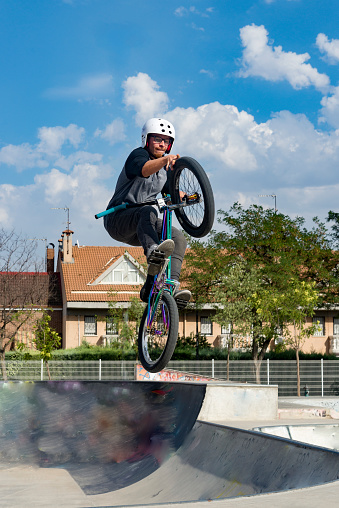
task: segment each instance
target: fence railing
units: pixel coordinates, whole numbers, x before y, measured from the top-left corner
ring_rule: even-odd
[[[49,361],[49,367],[50,375],[52,380],[134,380],[135,362],[131,361],[104,361],[98,360],[96,361]],[[36,381],[49,380],[46,364],[42,361],[33,361],[15,360],[15,361],[5,361],[8,380]]]
[[[135,361],[97,361],[49,361],[49,369],[52,380],[133,380],[135,375]],[[314,360],[300,361],[301,394],[304,395],[304,387],[307,387],[310,396],[332,396],[339,395],[339,361]],[[260,383],[266,385],[278,385],[279,396],[297,396],[297,376],[296,361],[290,361],[266,360],[262,362],[260,374]],[[209,360],[211,361],[171,361],[168,366],[170,369],[222,380],[227,380],[227,361]],[[45,364],[41,361],[15,361],[5,361],[8,380],[36,381],[41,380],[48,380],[48,374]],[[234,382],[255,383],[256,379],[253,361],[229,361],[229,380]]]

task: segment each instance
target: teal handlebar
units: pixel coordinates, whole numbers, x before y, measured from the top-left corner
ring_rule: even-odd
[[[102,217],[113,213],[117,211],[125,209],[128,207],[134,208],[141,207],[147,205],[158,205],[159,209],[170,199],[169,196],[162,199],[157,199],[140,203],[123,203],[115,207],[110,208],[106,210],[95,215],[96,220],[97,219]]]
[[[129,206],[131,206],[127,203],[123,203],[123,204],[117,206],[106,210],[95,215],[95,218],[98,219],[106,215],[108,215],[115,212],[116,211],[125,209]]]

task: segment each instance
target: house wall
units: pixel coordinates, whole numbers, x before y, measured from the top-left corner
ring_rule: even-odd
[[[76,309],[72,310],[68,310],[66,322],[66,338],[64,342],[64,349],[71,349],[80,346],[84,340],[92,345],[104,345],[104,337],[106,334],[106,323],[105,318],[107,314],[107,310],[89,309]],[[85,316],[96,316],[96,334],[85,334]]]
[[[197,332],[197,327],[196,323],[198,320],[198,332],[201,333],[201,317],[209,317],[212,321],[212,335],[206,335],[206,339],[211,343],[209,344],[214,344],[215,340],[221,333],[221,327],[217,323],[213,322],[213,317],[214,311],[210,309],[205,310],[199,310],[198,313],[194,310],[189,311],[187,310],[179,312],[180,323],[179,324],[179,336],[184,336],[186,337],[195,336]]]
[[[37,310],[27,322],[17,330],[17,326],[13,325],[10,322],[7,328],[7,332],[10,333],[16,332],[15,335],[15,340],[11,341],[8,345],[7,350],[13,348],[15,344],[21,343],[25,345],[28,349],[36,349],[33,341],[35,337],[35,327],[39,319],[41,319],[43,315],[42,311]],[[51,310],[53,311],[47,313],[51,316],[51,320],[49,326],[54,330],[61,336],[62,332],[62,313],[61,309],[55,308]]]
[[[78,347],[85,339],[89,344],[96,345],[105,345],[106,326],[105,317],[107,314],[107,310],[99,309],[72,309],[67,311],[67,319],[65,319],[65,334],[63,343],[63,347],[67,349]],[[329,337],[333,335],[333,318],[338,316],[337,312],[323,311],[319,311],[318,314],[325,317],[325,335],[311,337],[305,340],[302,349],[305,353],[316,352],[324,354],[330,352],[330,348],[331,342]],[[184,337],[196,336],[196,317],[197,315],[195,310],[187,310],[179,312],[179,336],[186,336]],[[207,341],[214,347],[221,347],[221,327],[213,321],[214,310],[208,309],[198,311],[198,330],[201,334],[201,317],[209,317],[212,321],[212,335],[206,335]],[[96,327],[96,335],[86,335],[84,330],[85,326],[85,316],[96,316],[97,320]],[[235,348],[241,348],[244,344],[235,344]],[[312,323],[312,319],[308,319],[308,324]]]
[[[338,317],[338,311],[317,311],[314,317],[325,317],[324,335],[318,336],[313,336],[305,340],[302,350],[306,353],[317,352],[323,354],[328,354],[332,352],[330,350],[331,346],[331,341],[330,337],[332,337],[334,332],[334,328],[333,324],[334,320],[334,317]],[[312,324],[312,320],[308,318],[308,324]]]

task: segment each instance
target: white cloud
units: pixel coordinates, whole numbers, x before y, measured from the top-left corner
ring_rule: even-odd
[[[167,94],[159,90],[159,85],[146,74],[140,72],[136,76],[130,77],[123,83],[124,95],[124,102],[127,107],[133,108],[136,112],[136,122],[140,127],[149,118],[160,115],[166,112],[168,108],[169,99]]]
[[[103,183],[104,179],[112,174],[108,175],[107,167],[103,169],[101,165],[86,163],[82,163],[74,166],[69,174],[64,173],[55,168],[43,175],[36,175],[34,182],[34,193],[42,197],[42,206],[46,207],[63,207],[67,205],[71,212],[71,219],[73,224],[77,221],[77,225],[78,234],[94,227],[102,228],[102,225],[95,221],[94,214],[105,209],[112,193],[112,189],[107,189]]]
[[[339,39],[332,39],[330,42],[326,35],[322,33],[319,33],[316,39],[316,44],[319,49],[321,52],[326,54],[330,63],[337,63],[339,60]]]
[[[103,155],[99,153],[92,153],[80,150],[75,150],[84,140],[84,129],[71,125],[67,127],[40,128],[39,133],[39,142],[33,146],[26,144],[17,147],[9,145],[0,152],[0,159],[8,164],[16,165],[22,167],[37,167],[38,162],[44,168],[48,166],[53,167],[40,175],[36,170],[33,183],[26,185],[0,185],[0,225],[7,227],[15,227],[31,237],[46,237],[55,244],[62,230],[66,228],[66,219],[63,213],[58,213],[51,209],[57,207],[70,209],[71,227],[75,230],[84,243],[90,239],[95,246],[100,244],[99,237],[107,237],[106,243],[111,242],[102,225],[102,221],[95,221],[94,214],[105,209],[113,191],[112,184],[112,175],[114,171],[111,165],[103,160]],[[104,183],[108,178],[110,183],[107,187]]]
[[[186,7],[180,6],[174,12],[175,15],[179,17],[182,17],[188,14],[189,11],[188,10]]]
[[[333,88],[333,94],[330,96],[323,97],[321,101],[322,108],[320,112],[322,116],[320,117],[320,121],[327,121],[331,125],[337,129],[339,129],[339,87]]]
[[[48,162],[43,159],[42,154],[37,151],[34,147],[27,143],[19,145],[13,145],[11,144],[3,147],[0,151],[0,164],[5,164],[9,166],[14,166],[19,171],[34,167],[43,168],[48,166]]]
[[[328,76],[319,72],[307,62],[311,58],[308,53],[301,54],[283,51],[281,46],[273,47],[268,38],[268,33],[263,25],[259,26],[252,24],[244,27],[240,29],[240,37],[244,48],[241,62],[242,68],[238,74],[243,77],[260,77],[269,81],[277,82],[278,81],[287,80],[293,88],[298,89],[313,86],[320,90],[326,90],[329,86],[330,82]]]
[[[43,193],[46,200],[51,203],[59,202],[60,197],[63,197],[64,199],[74,192],[74,190],[78,188],[78,180],[71,175],[66,174],[55,168],[53,168],[49,173],[40,175],[36,175],[34,180],[37,185],[43,189]]]
[[[197,31],[205,32],[204,31],[206,30],[202,27],[200,27],[195,24],[196,23],[191,23],[191,28]]]
[[[108,101],[108,97],[110,97],[114,91],[113,84],[113,79],[112,75],[105,73],[92,75],[82,77],[75,85],[69,86],[61,86],[48,89],[44,94],[47,98],[58,99],[74,99],[82,101]]]
[[[52,156],[58,153],[63,145],[68,141],[72,146],[76,148],[82,141],[85,133],[85,129],[77,126],[73,124],[71,124],[66,127],[57,126],[53,127],[43,127],[39,129],[38,134],[38,138],[41,140],[37,148],[40,152],[44,153],[50,156]]]
[[[17,191],[17,187],[9,184],[2,184],[0,187],[0,224],[4,227],[9,228],[13,227],[15,215],[12,211],[16,210],[16,207],[19,203],[16,197],[18,193]]]
[[[78,151],[73,153],[68,156],[61,155],[58,159],[55,160],[54,165],[64,170],[69,171],[76,164],[81,164],[88,163],[92,164],[95,163],[99,163],[102,159],[102,154],[98,153],[92,153],[84,151]]]
[[[216,201],[216,207],[227,210],[237,199],[246,206],[253,203],[273,206],[269,199],[259,198],[259,194],[277,194],[278,209],[290,215],[298,214],[309,218],[316,214],[325,217],[328,210],[336,206],[338,193],[337,170],[339,163],[339,131],[322,132],[316,129],[305,115],[295,115],[287,111],[281,111],[265,122],[258,123],[254,116],[233,106],[215,102],[195,108],[177,108],[166,112],[166,116],[176,127],[175,153],[191,156],[202,164],[210,178]],[[35,176],[34,183],[26,186],[0,186],[0,224],[17,224],[31,236],[46,237],[55,244],[59,234],[65,227],[64,213],[48,212],[53,207],[70,207],[71,228],[82,243],[90,243],[94,245],[111,245],[112,241],[102,227],[102,221],[94,220],[94,214],[105,209],[113,191],[117,175],[101,153],[92,153],[81,150],[85,132],[80,127],[72,125],[65,127],[41,128],[37,145],[22,144],[21,165],[49,162],[49,169],[42,174]],[[148,75],[141,73],[126,80],[124,86],[126,105],[135,109],[139,124],[149,117],[168,109],[168,97]],[[94,133],[112,143],[123,131],[123,122],[118,119]],[[323,112],[338,117],[339,91],[336,98],[332,97],[332,107],[329,98],[323,99]],[[17,162],[20,158],[10,157],[8,148],[7,161]],[[41,217],[44,217],[45,231],[41,230]],[[0,150],[0,161],[5,157],[6,151]]]
[[[188,16],[192,14],[197,15],[201,17],[207,17],[214,12],[214,8],[212,7],[206,8],[205,11],[199,11],[195,6],[191,6],[187,8],[183,6],[181,6],[176,9],[175,8],[174,14],[178,17],[184,17]]]
[[[271,142],[271,132],[266,124],[257,124],[254,120],[253,116],[243,111],[239,111],[235,106],[225,105],[216,102],[195,108],[177,108],[166,114],[167,118],[173,122],[176,129],[176,138],[174,150],[185,150],[199,160],[200,158],[209,159],[218,164],[219,170],[223,171],[225,167],[229,169],[234,168],[235,171],[245,172],[254,171],[258,165],[256,154],[266,150]]]
[[[244,111],[240,111],[234,106],[217,103],[203,105],[197,108],[177,108],[167,113],[166,117],[173,122],[176,129],[175,152],[181,155],[189,155],[200,161],[210,174],[215,189],[226,194],[233,189],[249,187],[255,189],[261,181],[278,187],[291,185],[296,186],[310,185],[316,186],[327,181],[337,181],[337,168],[339,164],[339,131],[327,132],[317,131],[305,115],[295,115],[287,111],[282,111],[266,122],[260,124],[256,122],[253,116]]]
[[[14,166],[19,171],[31,168],[45,168],[49,166],[51,158],[59,157],[61,149],[66,142],[76,148],[82,142],[85,132],[84,128],[71,124],[66,127],[55,126],[57,127],[43,127],[38,130],[38,137],[40,142],[35,145],[31,145],[27,143],[19,145],[8,145],[3,147],[0,151],[0,164],[5,164],[9,166]]]
[[[202,69],[198,72],[201,74],[204,74],[208,76],[209,78],[214,79],[215,77],[214,73],[212,71],[204,69]]]
[[[94,136],[99,137],[108,141],[110,145],[126,140],[125,126],[124,122],[121,118],[117,118],[107,125],[103,131],[99,129],[96,130]]]

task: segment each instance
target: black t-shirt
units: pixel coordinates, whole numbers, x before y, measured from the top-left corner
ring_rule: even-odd
[[[149,152],[145,149],[140,147],[132,151],[128,157],[125,163],[124,167],[127,178],[131,179],[137,176],[142,177],[142,169],[145,163],[150,159]]]
[[[107,207],[108,209],[123,203],[140,203],[154,200],[160,192],[167,192],[167,171],[163,168],[157,172],[147,177],[142,176],[142,169],[144,165],[150,158],[149,152],[145,149],[140,147],[132,151],[128,157],[118,179],[114,194]]]

